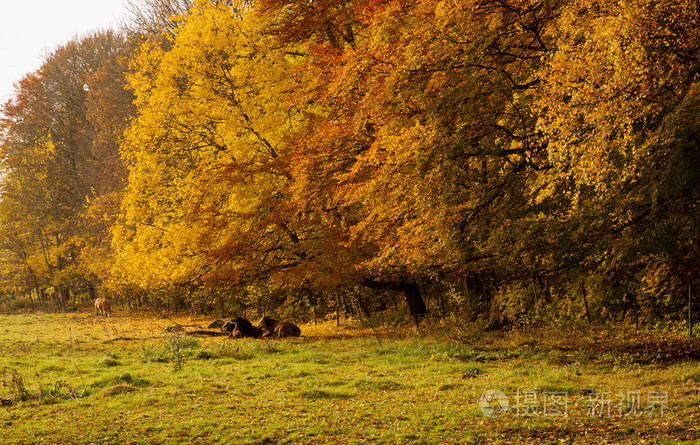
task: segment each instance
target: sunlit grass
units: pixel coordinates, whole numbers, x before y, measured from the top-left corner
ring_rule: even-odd
[[[420,331],[408,326],[396,330],[348,325],[338,328],[332,323],[302,326],[302,338],[276,340],[178,336],[164,331],[172,323],[207,325],[207,320],[185,319],[169,320],[121,315],[106,319],[84,314],[54,315],[0,315],[0,368],[4,373],[0,395],[0,423],[5,443],[49,442],[78,443],[495,443],[574,441],[584,443],[694,440],[700,438],[695,428],[700,404],[700,367],[697,361],[660,355],[650,346],[646,349],[632,336],[613,338],[594,332],[564,333],[543,328],[503,333],[461,330],[447,332],[428,325]],[[490,388],[503,391],[514,406],[518,394],[535,393],[541,403],[545,393],[562,392],[568,394],[568,417],[520,416],[513,409],[500,418],[486,418],[478,406],[479,397]],[[588,417],[589,394],[609,393],[612,398],[630,392],[667,391],[672,413],[665,417],[627,416]],[[643,345],[660,341],[649,334]],[[685,342],[682,348],[698,348],[697,343]]]

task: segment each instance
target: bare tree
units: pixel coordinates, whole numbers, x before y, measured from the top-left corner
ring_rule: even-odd
[[[178,26],[178,22],[177,18],[188,13],[194,4],[194,0],[127,0],[125,5],[128,12],[128,15],[121,25],[129,34],[148,37],[158,36],[163,34],[170,35],[174,34]]]

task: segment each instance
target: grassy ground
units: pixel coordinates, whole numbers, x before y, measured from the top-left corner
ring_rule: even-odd
[[[298,339],[266,340],[180,337],[163,331],[172,321],[121,314],[108,319],[85,314],[40,314],[32,315],[0,315],[0,427],[4,443],[410,443],[700,443],[700,343],[665,334],[543,328],[531,328],[505,334],[439,328],[440,335],[405,330],[337,328],[333,325],[302,326],[304,336]],[[490,418],[497,399],[478,401],[488,390],[503,392],[509,411]],[[177,319],[181,324],[207,324],[206,320]],[[591,407],[600,408],[599,415],[589,416]]]

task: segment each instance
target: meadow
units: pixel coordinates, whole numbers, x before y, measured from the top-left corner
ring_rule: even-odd
[[[334,322],[303,326],[301,339],[232,340],[221,337],[193,337],[164,331],[174,320],[119,313],[109,319],[86,313],[0,315],[0,429],[4,443],[75,443],[80,444],[177,443],[226,444],[327,443],[698,443],[700,439],[700,342],[675,333],[652,330],[636,332],[628,327],[526,327],[507,332],[485,332],[476,325],[457,329],[449,322],[426,323],[418,330],[412,327],[364,327],[352,324],[336,327]],[[206,325],[210,320],[172,317],[180,324]]]

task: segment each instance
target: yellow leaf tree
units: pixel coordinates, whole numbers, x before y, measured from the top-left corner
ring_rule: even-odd
[[[265,33],[270,18],[251,19],[253,12],[246,2],[220,3],[198,2],[182,21],[166,50],[160,45],[145,43],[136,61],[131,83],[137,98],[138,115],[127,133],[122,155],[129,168],[129,179],[119,221],[114,230],[118,272],[124,281],[133,281],[144,287],[240,282],[245,274],[258,269],[262,275],[273,264],[283,267],[296,259],[280,252],[279,243],[290,243],[288,228],[273,214],[278,192],[286,183],[288,175],[282,158],[286,150],[286,132],[293,131],[302,117],[298,110],[280,99],[296,90],[302,79],[289,75],[291,67],[303,63],[300,53],[286,49],[280,50],[269,46],[270,36]]]

